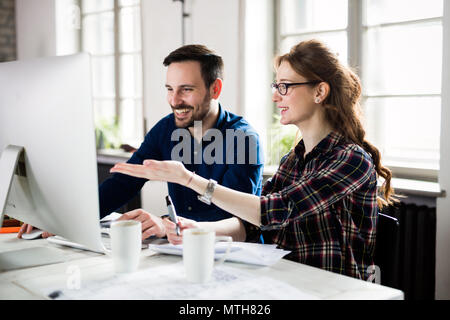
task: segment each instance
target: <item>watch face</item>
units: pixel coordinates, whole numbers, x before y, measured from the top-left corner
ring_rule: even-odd
[[[205,193],[201,196],[198,196],[198,199],[203,202],[209,205],[211,204],[211,200],[213,192],[214,192],[215,186],[217,183],[215,180],[211,179],[210,179],[206,188],[206,189]]]
[[[214,192],[215,187],[216,183],[215,181],[211,179],[208,184],[207,187],[206,193],[205,194],[206,196],[211,197],[213,192]]]

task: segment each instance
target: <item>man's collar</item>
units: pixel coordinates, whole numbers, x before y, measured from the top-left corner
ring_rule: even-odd
[[[226,113],[224,109],[222,107],[220,103],[218,103],[219,109],[219,115],[217,120],[214,126],[212,127],[220,130],[222,129],[226,119]]]

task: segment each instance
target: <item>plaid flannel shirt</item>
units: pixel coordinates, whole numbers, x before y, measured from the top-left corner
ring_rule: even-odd
[[[357,145],[346,141],[342,135],[332,132],[325,138],[304,158],[305,148],[302,140],[293,151],[284,156],[275,175],[264,185],[261,198],[261,228],[265,242],[278,244],[278,247],[293,251],[285,258],[334,272],[366,280],[370,274],[368,267],[373,265],[377,216],[377,180],[375,168],[370,155]]]

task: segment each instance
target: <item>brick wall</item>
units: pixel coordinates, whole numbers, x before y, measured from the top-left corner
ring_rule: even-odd
[[[15,18],[15,0],[0,0],[0,62],[16,60],[16,41]]]

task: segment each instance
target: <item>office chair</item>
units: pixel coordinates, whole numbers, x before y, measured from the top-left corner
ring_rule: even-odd
[[[376,239],[374,262],[380,268],[381,274],[381,284],[386,286],[398,288],[399,274],[399,239],[400,225],[398,219],[382,213],[378,213],[378,219]]]

